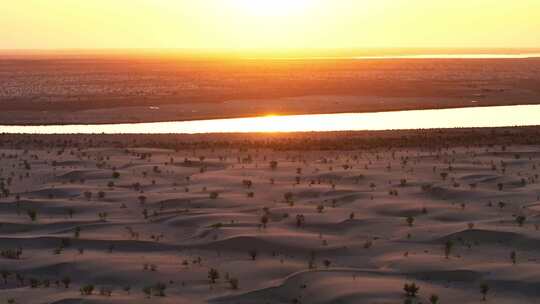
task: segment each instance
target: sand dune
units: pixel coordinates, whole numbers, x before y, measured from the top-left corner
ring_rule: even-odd
[[[540,280],[538,227],[540,220],[538,175],[540,148],[531,145],[492,145],[416,146],[335,150],[307,149],[303,151],[285,149],[213,147],[207,142],[203,148],[170,148],[134,144],[131,138],[100,142],[97,136],[90,147],[83,138],[76,148],[33,142],[0,141],[0,183],[5,190],[0,197],[0,274],[6,274],[6,281],[0,275],[0,302],[15,299],[17,303],[217,303],[221,304],[282,303],[403,303],[407,298],[402,286],[413,282],[421,288],[413,303],[428,303],[432,294],[438,295],[441,303],[482,303],[481,284],[489,284],[489,303],[537,303]],[[79,291],[86,286],[95,287],[89,296]],[[209,276],[211,268],[219,274],[214,283]]]

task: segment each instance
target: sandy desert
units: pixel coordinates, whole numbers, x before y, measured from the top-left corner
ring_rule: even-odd
[[[1,303],[211,303],[220,304],[283,303],[483,303],[484,295],[487,303],[537,303],[539,296],[539,225],[540,205],[538,128],[509,128],[505,129],[253,135],[142,136],[49,136],[3,135],[0,139],[0,200],[1,216],[0,299]]]

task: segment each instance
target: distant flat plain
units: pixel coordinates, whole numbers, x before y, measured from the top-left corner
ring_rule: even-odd
[[[458,59],[338,59],[276,59],[202,58],[179,56],[124,56],[118,55],[40,56],[35,54],[22,56],[1,56],[0,65],[0,124],[122,123],[188,120],[255,116],[271,114],[307,114],[381,111],[540,103],[540,58]]]

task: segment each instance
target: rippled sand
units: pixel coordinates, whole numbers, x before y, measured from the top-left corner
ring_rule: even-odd
[[[420,288],[417,300],[426,303],[432,294],[439,295],[440,302],[481,303],[480,285],[486,283],[490,288],[487,297],[490,303],[536,303],[540,281],[537,226],[540,209],[538,178],[540,148],[535,145],[453,145],[457,140],[448,141],[449,147],[380,147],[374,149],[283,151],[235,146],[210,148],[179,146],[175,149],[159,148],[140,138],[61,137],[53,141],[39,137],[23,142],[31,137],[2,137],[0,151],[0,179],[10,196],[0,198],[0,249],[4,251],[0,266],[7,281],[0,280],[0,301],[14,300],[18,303],[357,303],[402,303],[405,299],[403,284],[415,282]],[[81,295],[80,287],[95,285],[92,295]],[[213,284],[207,275],[211,269],[217,270],[219,276]],[[445,258],[445,245],[450,239],[452,247]],[[511,252],[515,252],[516,265],[512,263]],[[153,300],[148,300],[144,291],[150,292]],[[162,286],[165,297],[158,296]],[[487,131],[485,141],[491,141]]]

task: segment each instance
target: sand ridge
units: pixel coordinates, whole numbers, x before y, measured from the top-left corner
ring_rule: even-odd
[[[431,295],[438,295],[440,302],[483,303],[480,285],[488,285],[487,303],[536,303],[540,284],[539,187],[540,146],[533,144],[509,144],[506,140],[520,141],[519,136],[486,139],[493,144],[452,144],[456,133],[439,133],[448,145],[418,146],[383,145],[375,137],[378,147],[343,149],[283,149],[286,145],[297,147],[304,136],[292,136],[276,145],[279,149],[225,143],[221,134],[216,141],[203,136],[197,147],[158,147],[138,137],[49,137],[2,136],[0,148],[0,251],[0,301],[13,300],[17,303],[241,303],[403,303],[409,298],[415,303],[429,303]],[[402,287],[413,282],[421,289],[416,297],[407,297]],[[413,135],[403,132],[394,137],[414,141]],[[346,134],[335,138],[352,143]],[[487,136],[498,130],[481,133]]]

